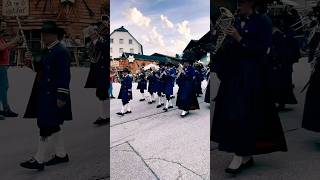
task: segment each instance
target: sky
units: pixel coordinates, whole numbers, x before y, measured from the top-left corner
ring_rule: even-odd
[[[145,55],[150,55],[154,53],[159,53],[173,56],[176,54],[182,54],[183,49],[185,48],[191,39],[199,39],[209,31],[210,27],[210,0],[133,0],[110,0],[111,28],[111,32],[119,27],[124,26],[143,46]]]

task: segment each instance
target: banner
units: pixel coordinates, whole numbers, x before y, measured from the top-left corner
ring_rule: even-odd
[[[2,0],[2,15],[4,16],[8,16],[10,17],[18,15],[19,16],[28,16],[29,14],[29,0]]]

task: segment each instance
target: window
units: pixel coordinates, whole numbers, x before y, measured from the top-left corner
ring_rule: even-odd
[[[119,44],[124,44],[124,39],[119,39]]]
[[[119,52],[122,56],[123,52],[123,48],[120,48],[119,51]]]
[[[113,43],[113,39],[110,39],[110,43],[112,44]]]
[[[131,39],[129,39],[129,44],[133,44],[133,40]]]
[[[130,50],[130,53],[134,53],[134,49],[132,47]]]

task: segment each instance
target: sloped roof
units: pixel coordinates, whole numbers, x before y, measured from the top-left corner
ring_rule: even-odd
[[[166,63],[170,61],[170,59],[168,58],[156,56],[143,55],[139,54],[127,53],[123,53],[122,58],[130,58],[128,57],[133,56],[135,59],[147,61],[153,61],[161,63]]]

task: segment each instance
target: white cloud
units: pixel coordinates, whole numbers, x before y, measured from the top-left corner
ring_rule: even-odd
[[[174,28],[174,24],[168,19],[169,18],[163,15],[160,15],[161,20],[165,26],[165,27],[170,28]]]
[[[191,39],[191,30],[189,26],[189,22],[188,21],[184,21],[182,22],[177,24],[178,28],[179,29],[177,29],[179,33],[185,37],[187,39]]]
[[[129,8],[125,13],[126,16],[130,21],[139,26],[145,27],[149,27],[151,22],[151,19],[150,18],[145,16],[135,7],[133,8]]]

